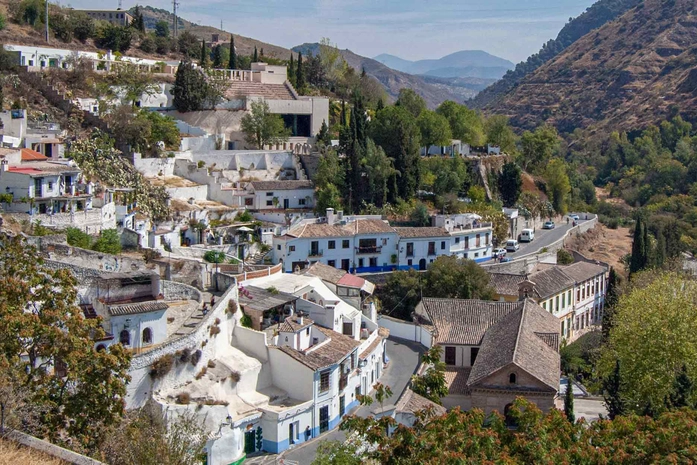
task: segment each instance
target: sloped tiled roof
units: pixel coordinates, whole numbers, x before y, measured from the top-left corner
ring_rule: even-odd
[[[603,266],[587,262],[577,262],[562,268],[564,273],[577,282],[582,282],[597,276],[602,273],[607,272],[607,269]]]
[[[525,280],[525,275],[502,273],[490,273],[490,284],[494,289],[496,294],[501,295],[514,296],[518,296],[519,292],[519,284]]]
[[[23,162],[30,161],[44,161],[49,159],[42,154],[36,151],[29,149],[21,149],[21,159]]]
[[[487,377],[512,364],[522,369],[556,392],[558,386],[560,359],[557,347],[549,345],[555,339],[548,336],[559,333],[559,320],[529,299],[524,301],[524,305],[501,320],[487,331],[482,341],[478,355],[467,383],[470,388],[476,385],[484,385]]]
[[[463,367],[447,366],[446,368],[445,377],[449,395],[470,395],[470,390],[467,383],[471,371],[471,367]]]
[[[325,223],[313,223],[300,225],[287,233],[288,236],[300,238],[345,237],[351,237],[358,234],[395,233],[395,230],[386,222],[382,220],[366,219],[359,219],[346,224],[336,224],[332,225]]]
[[[279,190],[312,189],[315,187],[311,180],[273,180],[271,181],[254,181],[250,182],[254,189],[262,191]]]
[[[310,318],[303,317],[301,325],[299,318],[300,317],[294,316],[285,319],[278,329],[279,332],[292,332],[296,333],[310,326],[314,323]]]
[[[168,310],[168,305],[163,302],[152,301],[154,302],[148,302],[117,305],[110,305],[108,309],[110,316],[117,316],[139,314],[147,313],[157,311]]]
[[[415,393],[410,389],[406,389],[404,393],[396,405],[397,412],[414,413],[431,408],[434,415],[438,416],[446,414],[447,410],[443,407],[420,395]]]
[[[360,345],[360,342],[350,337],[328,329],[317,326],[315,328],[324,333],[330,340],[316,349],[308,351],[299,351],[286,346],[278,348],[291,357],[313,370],[317,370],[335,365],[339,363],[348,356],[354,349]]]
[[[228,87],[224,92],[224,96],[229,99],[253,96],[258,97],[262,97],[273,100],[295,100],[295,98],[289,89],[285,84],[273,84],[245,81],[229,81]]]
[[[305,274],[317,277],[325,281],[334,284],[336,284],[348,273],[342,269],[340,269],[326,265],[318,261],[302,272]]]
[[[538,298],[543,299],[560,293],[561,292],[574,286],[574,280],[567,275],[560,267],[554,267],[534,273],[528,276],[528,279],[535,284],[535,291]]]
[[[449,233],[445,228],[439,227],[395,227],[396,232],[403,238],[418,238],[441,237],[449,237]]]
[[[245,286],[244,288],[246,292],[240,292],[239,299],[240,306],[244,309],[250,309],[262,311],[270,310],[284,305],[296,301],[299,297],[282,292],[273,292],[254,286]]]
[[[479,345],[487,330],[508,314],[522,308],[525,302],[500,302],[477,300],[425,298],[422,301],[424,310],[435,328],[435,333],[436,342],[440,344]]]

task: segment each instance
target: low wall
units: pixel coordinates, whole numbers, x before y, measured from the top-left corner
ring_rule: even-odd
[[[174,301],[187,300],[194,300],[200,302],[202,301],[202,293],[194,287],[172,281],[164,280],[161,281],[162,287],[162,292],[166,300]]]
[[[78,465],[104,465],[103,463],[88,457],[63,448],[46,441],[37,438],[18,431],[12,431],[7,434],[6,438],[24,446],[68,463]]]
[[[232,338],[234,342],[234,346],[238,348],[246,354],[251,356],[263,362],[268,361],[269,357],[267,347],[266,333],[257,331],[241,326],[237,326],[233,328]]]
[[[133,154],[133,162],[136,169],[145,177],[170,176],[174,176],[174,172],[175,158],[144,158],[138,153]]]
[[[207,200],[208,192],[208,185],[196,185],[198,186],[182,187],[166,188],[166,192],[171,198],[188,199],[193,198],[196,200]]]
[[[70,265],[78,266],[99,271],[116,272],[130,272],[148,270],[160,271],[157,265],[147,265],[144,260],[135,259],[120,255],[115,255],[83,249],[63,244],[48,244],[46,245],[41,245],[41,251],[47,253],[50,260]]]
[[[432,336],[427,330],[422,327],[411,322],[409,322],[383,315],[378,315],[378,325],[390,330],[390,337],[394,337],[420,343],[427,348],[430,348],[432,344]]]
[[[97,234],[103,229],[112,229],[116,227],[116,221],[115,216],[103,215],[102,208],[93,208],[93,209],[71,213],[41,214],[30,215],[26,213],[9,213],[8,216],[12,216],[19,222],[26,221],[34,223],[40,221],[43,226],[54,228],[59,228],[76,227],[84,230],[90,234]]]

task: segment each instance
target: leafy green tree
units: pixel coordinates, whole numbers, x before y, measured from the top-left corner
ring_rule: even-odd
[[[87,14],[81,11],[73,11],[69,13],[71,21],[73,25],[73,34],[75,38],[84,44],[88,39],[94,37],[96,28],[95,23]]]
[[[645,221],[644,216],[640,214],[636,219],[633,238],[630,265],[629,269],[631,274],[636,273],[645,269],[649,266],[650,258],[650,244],[648,236],[648,232]]]
[[[443,349],[441,345],[435,345],[422,355],[422,363],[428,367],[422,376],[412,375],[412,390],[416,393],[440,405],[442,404],[441,398],[446,396],[448,392],[445,376],[445,363],[441,360]]]
[[[224,252],[218,251],[210,250],[205,252],[203,258],[206,262],[218,264],[222,263],[226,260],[226,256]]]
[[[565,162],[561,159],[555,158],[549,162],[545,171],[545,178],[547,185],[547,192],[550,197],[554,210],[559,214],[565,214],[567,210],[568,197],[571,191],[571,187]]]
[[[563,248],[560,248],[557,252],[557,264],[562,265],[568,265],[574,263],[574,258],[572,254],[567,250]]]
[[[610,333],[614,325],[615,313],[615,307],[619,300],[621,290],[620,288],[622,279],[612,266],[608,275],[608,282],[606,290],[605,307],[603,311],[602,326],[603,337],[606,342],[609,337]]]
[[[300,93],[305,87],[305,76],[303,64],[303,57],[302,52],[299,52],[298,55],[297,65],[297,69],[295,75],[296,88]]]
[[[290,135],[290,130],[285,128],[283,120],[280,115],[271,113],[269,109],[268,103],[261,101],[251,103],[251,112],[244,115],[241,121],[241,127],[242,131],[245,135],[245,139],[248,144],[261,148],[266,145],[273,145],[286,141]]]
[[[129,27],[125,27],[106,22],[101,22],[96,30],[95,45],[101,49],[106,49],[123,53],[130,49],[132,42],[134,30]]]
[[[427,149],[431,146],[441,147],[450,145],[452,139],[452,135],[448,121],[445,117],[430,110],[423,110],[417,119],[417,123],[421,132],[421,144]]]
[[[156,23],[155,28],[155,34],[157,37],[161,37],[168,38],[170,34],[169,28],[169,24],[167,21],[161,20]]]
[[[190,59],[196,58],[200,58],[200,54],[201,46],[198,38],[189,31],[185,31],[178,35],[177,43],[179,51],[183,54]]]
[[[234,35],[231,34],[230,42],[230,46],[229,61],[228,68],[232,70],[237,69],[238,64],[237,63],[237,56],[235,47],[234,42]]]
[[[151,124],[150,138],[149,142],[151,146],[161,141],[165,143],[165,149],[178,150],[181,140],[181,134],[173,118],[154,111],[141,110],[139,116],[147,119]]]
[[[364,169],[363,161],[366,155],[368,142],[367,126],[368,120],[362,96],[357,91],[353,97],[353,106],[351,110],[351,116],[349,125],[340,131],[340,147],[345,156],[346,162],[346,172],[345,197],[348,201],[347,206],[351,212],[357,212],[362,204],[368,197],[367,187],[363,181]]]
[[[388,203],[389,183],[398,173],[394,168],[392,159],[386,156],[384,150],[380,147],[376,146],[372,139],[368,139],[366,149],[365,156],[362,162],[362,166],[361,170],[367,178],[367,192],[366,197],[368,201],[378,207],[382,207]]]
[[[465,106],[452,101],[444,101],[435,111],[447,119],[451,128],[452,137],[470,145],[475,146],[484,144],[485,138],[484,126],[480,114],[475,111],[470,109]]]
[[[602,378],[612,379],[614,375],[613,369],[616,361],[621,365],[621,380],[620,393],[627,401],[626,408],[641,414],[648,405],[660,413],[671,392],[675,377],[685,364],[689,378],[693,379],[697,371],[694,361],[697,354],[697,340],[693,328],[693,323],[697,317],[697,282],[678,274],[670,272],[644,272],[632,278],[632,289],[621,296],[616,308],[615,324],[610,332],[609,339],[598,366],[598,371]]]
[[[525,171],[536,173],[544,171],[553,155],[559,149],[560,140],[556,129],[550,126],[539,126],[534,132],[527,131],[523,133],[521,140],[521,153],[519,158],[521,166]]]
[[[199,111],[203,109],[205,105],[207,97],[208,87],[205,77],[201,71],[195,69],[190,60],[184,59],[179,66],[175,78],[175,82],[172,91],[174,107],[180,112]]]
[[[341,209],[342,205],[341,193],[338,187],[333,184],[327,184],[316,189],[316,206],[315,211],[319,214],[326,211],[327,208]]]
[[[116,229],[106,229],[101,231],[99,236],[92,247],[95,251],[112,254],[121,254],[121,247],[120,238]]]
[[[514,162],[509,162],[503,165],[501,173],[498,178],[498,187],[504,206],[511,208],[516,205],[522,192],[522,173],[520,168]]]
[[[410,216],[410,220],[416,227],[420,227],[429,226],[431,222],[430,215],[428,209],[424,203],[418,202],[412,212]]]
[[[150,35],[146,35],[141,39],[139,47],[143,52],[150,53],[155,53],[157,46],[155,40],[155,38]]]
[[[85,319],[78,305],[77,280],[68,269],[55,270],[45,265],[40,255],[20,237],[3,239],[0,250],[0,303],[0,392],[6,393],[5,387],[23,390],[34,410],[27,413],[32,417],[22,422],[25,432],[62,444],[71,443],[71,447],[92,452],[104,438],[107,428],[118,422],[123,414],[130,357],[120,344],[112,345],[107,351],[96,351],[95,342],[106,335],[98,319]]]
[[[323,120],[320,130],[317,135],[317,142],[321,142],[322,143],[326,146],[330,146],[331,144],[331,136],[329,132],[329,129],[325,120]]]
[[[377,289],[377,295],[381,303],[381,313],[392,316],[400,319],[410,321],[417,304],[421,301],[422,277],[421,273],[412,269],[405,271],[398,271],[388,274],[385,284]]]
[[[145,29],[144,18],[140,6],[137,4],[132,14],[133,18],[132,22],[130,23],[130,27],[131,27],[140,33],[144,35],[146,31]],[[168,27],[167,30],[168,32]]]
[[[499,146],[502,152],[509,153],[513,153],[516,149],[516,137],[509,123],[509,119],[505,116],[501,115],[494,115],[486,119],[484,126],[487,142],[489,144]]]
[[[473,261],[455,256],[443,256],[438,257],[429,267],[425,277],[424,296],[449,298],[489,300],[493,299],[494,291],[490,284],[490,275]]]
[[[223,58],[222,47],[218,44],[213,50],[213,62],[212,67],[215,69],[223,69],[224,65],[223,64]]]
[[[427,107],[425,100],[413,90],[408,88],[402,88],[399,92],[398,98],[395,105],[403,108],[415,118],[419,117],[423,111],[426,111]]]
[[[420,149],[421,145],[419,128],[414,117],[404,107],[396,106],[388,106],[377,114],[370,126],[370,134],[375,143],[383,148],[386,154],[394,160],[394,168],[401,174],[398,183],[396,175],[390,185],[390,202],[396,202],[397,198],[410,199],[414,197],[418,188],[420,177]]]
[[[624,414],[626,410],[626,401],[623,397],[622,388],[622,378],[620,360],[616,360],[616,361],[613,371],[608,375],[604,377],[602,382],[604,403],[607,410],[609,418],[613,419],[618,416]]]
[[[573,378],[570,376],[568,376],[564,400],[564,411],[565,415],[569,422],[575,423],[574,403],[573,386]]]
[[[90,249],[92,242],[92,237],[88,234],[77,228],[70,227],[66,229],[67,240],[68,244],[72,246],[81,248],[86,249]]]

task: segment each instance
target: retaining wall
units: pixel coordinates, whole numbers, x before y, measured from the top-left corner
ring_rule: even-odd
[[[378,326],[389,329],[391,337],[394,337],[420,343],[427,348],[432,347],[432,337],[430,333],[420,325],[390,317],[385,315],[378,315]]]
[[[103,463],[86,456],[82,455],[40,439],[18,431],[11,431],[5,436],[10,440],[29,448],[71,464],[80,465],[104,465]]]

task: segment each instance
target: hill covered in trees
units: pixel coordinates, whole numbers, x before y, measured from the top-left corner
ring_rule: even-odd
[[[470,104],[479,108],[496,108],[497,102],[504,97],[529,75],[543,65],[556,57],[572,44],[585,35],[611,21],[642,2],[642,0],[599,0],[576,18],[570,20],[559,33],[556,39],[550,40],[544,44],[539,52],[531,56],[527,60],[516,65],[515,69],[508,72],[498,81],[477,95]]]
[[[573,132],[577,128],[591,128],[597,130],[620,130],[641,129],[679,111],[688,122],[697,119],[697,72],[694,68],[697,64],[697,6],[693,0],[646,0],[619,18],[586,35],[558,56],[528,76],[502,98],[487,107],[491,112],[508,115],[515,126],[528,129],[543,123],[554,125],[563,133]]]

